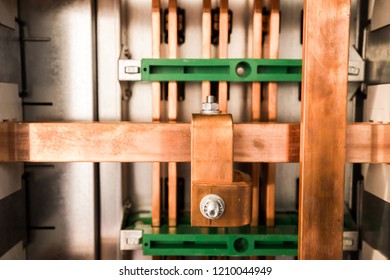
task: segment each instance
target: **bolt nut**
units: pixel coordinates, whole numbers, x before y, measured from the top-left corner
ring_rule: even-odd
[[[223,199],[217,195],[211,194],[206,196],[201,200],[200,205],[200,211],[204,217],[208,219],[213,220],[220,218],[223,214],[225,209],[225,204]]]
[[[219,112],[219,108],[218,103],[202,103],[202,112],[207,111],[214,111]]]
[[[220,114],[219,107],[218,103],[215,103],[214,100],[214,96],[207,96],[207,102],[203,103],[202,104],[202,109],[201,113],[204,114]]]

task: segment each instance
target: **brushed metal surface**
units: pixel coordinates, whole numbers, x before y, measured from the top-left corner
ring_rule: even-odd
[[[17,0],[0,0],[0,24],[8,27],[12,29],[16,29],[16,24],[15,19],[17,16]]]
[[[0,98],[1,102],[0,105],[0,121],[22,121],[22,102],[20,97],[19,99],[18,84],[12,83],[0,83]]]
[[[97,61],[98,65],[97,69],[98,91],[98,119],[101,121],[118,121],[122,119],[122,90],[124,94],[128,83],[124,83],[122,88],[118,80],[117,65],[122,51],[121,46],[123,30],[125,26],[120,25],[123,20],[122,13],[122,1],[118,0],[103,0],[97,2]],[[119,235],[123,213],[123,202],[126,198],[126,194],[122,192],[123,188],[123,183],[127,180],[122,180],[126,171],[121,163],[99,163],[99,170],[100,200],[100,259],[116,259],[121,258],[119,239]]]
[[[19,99],[18,84],[0,83],[0,122],[5,120],[12,121],[22,121],[22,105],[20,97]],[[23,163],[4,163],[0,165],[0,200],[5,197],[21,189],[22,185]]]
[[[374,195],[381,199],[390,204],[390,165],[386,164],[369,164],[367,175],[365,179],[365,183],[364,187],[365,191],[369,192]]]
[[[0,164],[0,182],[1,180],[0,189],[0,200],[4,198],[21,189],[22,185],[23,163],[4,163]],[[12,212],[7,214],[12,215]]]
[[[381,84],[379,85],[372,85],[367,87],[367,97],[365,101],[364,108],[364,121],[369,122],[390,123],[390,84]]]
[[[372,27],[372,31],[376,30],[385,26],[390,25],[390,18],[388,12],[389,14],[390,8],[390,1],[386,0],[376,0],[374,4],[372,19],[371,23]]]
[[[29,37],[49,37],[51,41],[39,42],[26,42],[26,51],[27,77],[29,96],[24,99],[25,102],[50,102],[53,106],[24,106],[25,121],[91,121],[95,119],[95,100],[96,88],[95,83],[94,44],[94,1],[88,0],[39,1],[29,0],[20,2],[20,16],[26,23],[25,35]],[[27,248],[27,259],[93,259],[97,256],[96,243],[97,233],[95,193],[96,186],[95,173],[95,165],[91,163],[71,163],[69,164],[54,164],[54,168],[47,168],[29,167],[28,170],[31,174],[30,193],[29,201],[30,205],[30,221],[35,228],[31,232],[31,242]],[[56,229],[45,229],[52,226]]]
[[[25,260],[26,258],[26,252],[23,243],[23,241],[19,241],[18,243],[11,248],[8,252],[1,256],[0,255],[0,260]]]
[[[390,83],[390,26],[387,26],[380,29],[373,31],[369,29],[367,33],[366,58],[366,76],[365,80],[368,85],[379,84],[383,84]]]
[[[26,234],[26,224],[25,201],[25,190],[20,190],[0,200],[0,234],[1,238],[0,243],[0,257],[6,253],[19,242],[22,240],[25,240]]]
[[[390,222],[390,203],[389,203],[366,191],[364,191],[363,196],[363,200],[362,215],[363,215],[361,231],[362,231],[362,239],[375,249],[379,251],[388,258],[390,257]]]
[[[25,107],[25,119],[31,121],[93,121],[94,111],[95,78],[94,74],[93,5],[91,0],[32,1],[34,0],[21,1],[20,11],[22,19],[27,21],[25,35],[29,37],[48,37],[51,41],[37,42],[26,42],[27,82],[29,86],[29,96],[24,99],[25,102],[48,102],[54,104],[50,106],[31,106]]]
[[[379,251],[370,246],[368,243],[363,240],[362,243],[362,247],[361,254],[359,258],[359,259],[364,260],[388,260],[389,258],[385,256]]]
[[[124,48],[128,48],[131,59],[135,59],[148,58],[152,57],[152,28],[151,23],[152,15],[151,11],[152,5],[152,1],[122,0],[121,23],[121,27],[122,31],[121,42]],[[122,195],[124,200],[127,196],[131,205],[131,209],[135,211],[142,210],[151,210],[152,202],[152,196],[151,192],[152,186],[152,165],[149,163],[132,163],[124,166],[122,181],[124,187]],[[152,122],[152,88],[150,83],[132,83],[125,85],[122,82],[122,97],[127,87],[130,94],[129,98],[123,98],[123,104],[122,119],[137,122]],[[163,116],[162,121],[167,120],[165,115],[167,102],[163,100],[161,108]],[[167,177],[167,170],[165,165],[162,165],[161,177]],[[167,45],[162,45],[162,57],[166,56]],[[167,8],[167,1],[162,1],[161,8]],[[142,251],[135,253],[137,257],[141,259]],[[179,108],[179,114],[183,110]]]
[[[95,245],[96,241],[95,228],[95,203],[94,190],[95,180],[93,175],[94,171],[94,166],[90,163],[82,163],[62,164],[58,163],[51,168],[39,168],[29,167],[28,169],[31,173],[29,185],[29,218],[31,230],[30,235],[31,240],[27,248],[27,259],[94,259],[96,255]]]
[[[1,0],[0,3],[0,98],[0,121],[7,120],[22,120],[22,111],[21,100],[18,96],[18,85],[20,82],[20,58],[18,37],[19,33],[16,25],[15,18],[17,15],[17,0]],[[9,163],[5,164],[0,164],[0,234],[0,256],[3,255],[3,259],[25,259],[25,252],[23,248],[23,240],[26,236],[24,229],[25,225],[25,216],[24,193],[21,197],[21,192],[22,182],[21,177],[23,173],[23,164],[17,163]],[[21,246],[15,245],[17,242]]]
[[[0,65],[1,63],[0,72],[0,82],[7,83],[14,83],[18,84],[20,81],[20,57],[18,36],[19,36],[18,30],[13,30],[1,25],[0,26]]]
[[[368,19],[372,19],[373,14],[374,6],[376,0],[368,0],[369,4],[368,3],[368,8],[367,15]]]
[[[368,96],[364,110],[364,118],[367,120],[388,122],[388,101],[387,90],[390,83],[390,26],[386,26],[389,22],[387,12],[383,7],[389,4],[388,1],[375,0],[377,1],[370,1],[371,25],[367,28],[366,35],[366,75],[365,79],[368,86],[367,92]],[[362,219],[362,238],[363,242],[362,255],[362,259],[387,259],[390,257],[389,226],[390,217],[388,178],[389,172],[387,166],[383,165],[364,164],[362,172],[366,180],[363,194],[361,211]]]

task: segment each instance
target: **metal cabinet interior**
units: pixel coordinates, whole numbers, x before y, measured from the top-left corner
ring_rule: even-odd
[[[119,84],[115,75],[117,59],[122,56],[121,47],[127,48],[132,58],[138,59],[151,56],[151,1],[123,0],[97,2],[84,0],[80,1],[46,1],[39,4],[35,1],[21,1],[20,17],[27,22],[26,36],[50,38],[50,41],[26,42],[27,74],[30,95],[23,100],[31,105],[24,106],[24,121],[77,121],[110,120],[151,121],[151,84]],[[86,163],[53,164],[45,167],[29,165],[26,169],[32,174],[30,183],[31,205],[36,206],[31,212],[34,230],[28,252],[28,258],[120,258],[119,241],[120,213],[124,202],[129,197],[134,210],[151,209],[151,164],[139,163],[130,164],[108,163],[98,164]],[[280,58],[300,58],[302,53],[300,38],[301,12],[304,0],[281,1],[281,9]],[[296,211],[297,199],[296,181],[299,176],[298,163],[277,164],[276,186],[276,210]],[[248,49],[247,14],[251,1],[231,1],[230,6],[234,13],[233,31],[229,48],[229,57],[246,57]],[[181,7],[187,10],[196,10],[200,13],[187,13],[187,40],[179,49],[179,57],[201,57],[201,1],[179,1]],[[299,86],[295,84],[279,85],[277,120],[281,122],[297,122],[300,118]],[[13,31],[0,29],[0,36],[4,36],[6,45],[0,43],[0,54],[9,52],[8,58],[0,60],[10,67],[0,68],[1,82],[9,82],[14,78],[19,83],[20,64],[15,41],[17,34]],[[179,102],[178,121],[189,122],[192,113],[200,111],[201,97],[201,83],[185,83],[185,100]],[[231,84],[229,110],[237,122],[249,121],[248,104],[250,100],[244,84]],[[184,193],[190,193],[190,167],[188,163],[178,164],[178,177],[184,178]],[[375,51],[370,52],[372,44],[368,42],[368,60],[376,61]],[[346,185],[346,200],[349,196],[350,175],[347,168]],[[349,103],[348,119],[353,120],[353,98]],[[167,166],[162,168],[162,178],[167,177]],[[163,112],[167,110],[167,101],[162,101]],[[188,208],[190,199],[186,195],[184,205]],[[352,1],[354,12],[358,1]],[[373,42],[377,33],[370,33]],[[163,6],[167,8],[167,1],[162,1]],[[386,34],[384,29],[376,31]],[[378,46],[389,46],[385,42]],[[351,89],[350,98],[355,93]],[[249,166],[239,164],[245,169]],[[47,104],[42,106],[33,103]],[[43,209],[42,205],[50,206]]]

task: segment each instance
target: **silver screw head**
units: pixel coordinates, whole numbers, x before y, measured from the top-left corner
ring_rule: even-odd
[[[201,200],[200,205],[200,211],[204,217],[208,219],[213,220],[220,218],[223,214],[225,209],[225,205],[224,201],[220,196],[212,194],[206,196]]]

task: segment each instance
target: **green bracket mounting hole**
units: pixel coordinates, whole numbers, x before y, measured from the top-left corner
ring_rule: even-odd
[[[236,67],[236,74],[240,77],[244,78],[248,76],[251,72],[251,66],[246,62],[239,62]]]
[[[248,240],[244,238],[239,238],[235,240],[233,245],[236,252],[241,253],[242,253],[246,252],[249,246]]]

